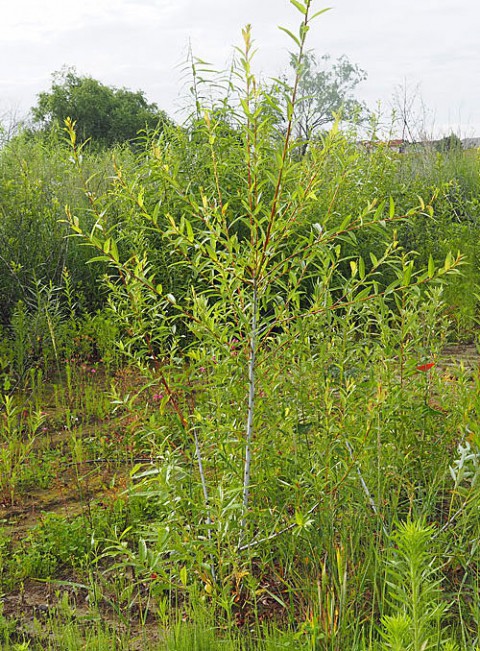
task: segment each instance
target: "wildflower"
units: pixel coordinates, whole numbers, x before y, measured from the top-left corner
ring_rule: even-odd
[[[202,374],[206,372],[206,368],[203,366],[202,365],[199,369],[199,373],[203,373]]]
[[[153,396],[153,400],[159,402],[157,401],[161,401],[164,397],[164,394],[162,393],[155,393]]]
[[[420,365],[419,365],[416,367],[418,371],[425,372],[427,372],[436,365],[432,362],[424,364]]]
[[[95,374],[97,371],[95,368],[91,368],[90,371],[91,374]]]
[[[232,357],[234,357],[238,356],[238,345],[239,341],[235,336],[230,342],[230,352]]]

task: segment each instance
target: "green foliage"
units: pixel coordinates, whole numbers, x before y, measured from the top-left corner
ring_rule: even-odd
[[[93,567],[98,560],[101,549],[101,543],[120,522],[124,522],[123,502],[119,501],[115,510],[108,511],[103,508],[93,505],[83,514],[70,518],[54,513],[45,513],[42,517],[40,523],[31,529],[25,539],[22,548],[15,553],[15,561],[20,575],[22,579],[31,577],[43,579],[51,578],[57,573],[65,568],[77,570],[83,566]]]
[[[253,44],[250,29],[245,28],[228,100],[208,108],[188,126],[201,152],[185,174],[185,141],[154,137],[146,141],[146,152],[133,169],[117,168],[114,192],[95,194],[86,183],[94,226],[88,231],[77,214],[68,211],[72,231],[98,253],[90,261],[108,265],[109,307],[121,330],[120,348],[162,392],[159,410],[166,420],[168,436],[158,444],[158,467],[137,473],[138,495],[152,499],[156,509],[154,525],[145,529],[137,549],[126,550],[121,537],[112,548],[123,567],[132,566],[137,574],[156,574],[163,585],[193,589],[196,575],[228,614],[233,609],[228,594],[231,575],[247,565],[251,550],[277,537],[271,531],[304,533],[312,527],[320,496],[331,495],[350,477],[348,455],[352,448],[342,437],[358,428],[369,436],[378,399],[366,366],[374,354],[382,357],[381,337],[392,335],[391,364],[395,364],[395,344],[417,342],[423,335],[410,319],[423,300],[422,286],[454,271],[461,260],[449,254],[440,266],[432,258],[425,269],[415,268],[414,256],[400,247],[396,236],[389,240],[388,224],[400,223],[426,209],[422,200],[405,214],[397,215],[394,201],[359,202],[348,212],[330,185],[325,191],[334,197],[319,199],[329,178],[325,172],[344,157],[358,164],[356,150],[347,145],[336,124],[320,145],[312,148],[308,157],[298,157],[294,129],[305,39],[310,21],[311,2],[305,3],[298,33],[298,69],[288,102],[291,110],[283,139],[279,139],[270,107],[279,108],[274,97],[258,83],[252,71]],[[308,372],[311,383],[343,406],[337,420],[297,400],[298,383]],[[400,401],[406,406],[405,357],[409,356],[408,378],[415,367],[413,344],[400,355]],[[358,255],[357,242],[366,231],[377,241],[368,261]],[[323,443],[314,446],[308,436],[299,437],[302,409]],[[82,144],[78,144],[73,123],[66,121],[76,168],[82,168]],[[376,342],[374,310],[383,310],[385,319]],[[159,246],[172,257],[172,270],[158,254]],[[286,451],[272,465],[271,450],[277,446]],[[363,352],[355,342],[369,339],[375,342]],[[124,216],[122,222],[109,219],[111,209]],[[432,327],[438,311],[438,301],[432,300]],[[425,351],[432,354],[432,342],[425,337]],[[334,630],[331,639],[341,638],[343,629]],[[318,371],[309,366],[310,359],[318,360]],[[326,212],[319,210],[321,200],[330,206]],[[355,433],[354,446],[363,444]]]
[[[38,465],[34,463],[29,464],[28,460],[30,459],[36,438],[44,421],[44,416],[42,412],[34,410],[30,411],[21,409],[10,396],[7,394],[1,397],[0,444],[0,492],[4,500],[13,504],[19,484],[38,479],[39,471]]]
[[[462,151],[462,143],[459,137],[456,134],[452,133],[450,135],[443,138],[435,142],[435,147],[437,151],[444,152],[456,151],[457,152]]]
[[[85,265],[89,256],[88,251],[77,246],[67,237],[68,229],[64,222],[65,204],[74,203],[81,214],[89,203],[81,192],[81,180],[74,174],[68,161],[69,153],[59,141],[53,138],[51,142],[28,138],[26,134],[21,134],[0,151],[0,208],[2,216],[0,223],[0,290],[2,297],[0,308],[0,322],[7,325],[19,300],[32,312],[38,307],[38,292],[41,287],[62,287],[64,270],[68,269],[78,304],[93,310],[102,303],[98,291],[97,280],[100,270]],[[84,172],[95,177],[92,181],[97,188],[106,187],[112,171],[111,157],[93,155],[85,158]]]
[[[97,146],[107,148],[119,143],[124,143],[134,140],[142,130],[153,130],[160,129],[169,124],[169,120],[164,112],[159,110],[156,104],[148,102],[142,91],[133,92],[123,88],[119,89],[107,86],[90,77],[78,75],[75,70],[68,68],[54,74],[51,89],[39,94],[37,104],[32,110],[33,122],[41,129],[47,132],[62,126],[67,116],[77,122],[79,139],[83,142],[89,139]]]
[[[336,124],[299,157],[295,129],[302,112],[301,71],[313,3],[293,0],[302,17],[297,32],[286,31],[297,47],[296,79],[279,98],[254,77],[252,32],[245,28],[234,68],[220,78],[223,98],[211,87],[201,61],[192,64],[195,111],[184,126],[148,134],[136,149],[115,149],[112,158],[92,153],[70,119],[65,123],[70,148],[53,132],[48,140],[15,139],[2,154],[5,218],[1,226],[7,244],[4,283],[7,307],[0,345],[0,377],[5,393],[0,409],[0,480],[5,503],[23,500],[33,484],[52,485],[54,477],[74,478],[82,506],[81,517],[43,516],[18,547],[5,536],[0,543],[3,590],[28,577],[77,578],[45,627],[61,648],[127,648],[139,630],[146,650],[148,625],[162,626],[162,642],[174,648],[316,649],[364,651],[475,648],[480,617],[479,587],[478,444],[479,378],[475,369],[445,355],[445,344],[461,325],[449,312],[458,303],[474,314],[477,272],[478,159],[456,152],[412,151],[399,155],[385,146],[366,150]],[[53,256],[39,222],[48,218],[57,265],[42,264],[28,235],[29,223],[45,254]],[[117,499],[111,513],[87,500],[96,488]],[[75,599],[93,619],[91,625],[75,617]],[[50,196],[57,206],[50,216],[41,212]],[[283,110],[287,116],[286,130],[279,132],[277,117]],[[73,237],[65,238],[64,203]],[[10,393],[19,379],[25,379],[25,392]],[[13,242],[16,229],[24,239],[23,247]],[[460,249],[468,254],[460,276]]]
[[[442,624],[449,606],[441,597],[441,582],[438,577],[440,569],[435,566],[435,558],[432,554],[431,545],[434,529],[421,522],[410,521],[399,525],[393,537],[396,548],[389,563],[387,583],[389,587],[388,594],[394,614],[383,617],[385,647],[397,651],[427,651],[431,649],[446,648],[447,644],[454,645],[451,641],[447,642]]]

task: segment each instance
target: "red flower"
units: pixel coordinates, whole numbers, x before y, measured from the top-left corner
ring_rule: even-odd
[[[431,368],[435,366],[435,363],[432,362],[424,364],[420,365],[419,365],[416,367],[418,371],[425,372],[429,371]]]

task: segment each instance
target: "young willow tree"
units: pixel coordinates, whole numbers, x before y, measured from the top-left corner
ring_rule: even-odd
[[[409,217],[395,215],[395,206],[369,202],[355,214],[337,215],[333,202],[328,211],[318,214],[318,193],[343,137],[335,125],[320,147],[313,147],[307,156],[299,159],[294,134],[298,119],[297,106],[306,38],[312,21],[324,11],[313,12],[313,0],[291,0],[302,16],[298,33],[290,34],[298,49],[295,81],[282,98],[288,118],[284,134],[280,139],[274,116],[279,106],[275,97],[259,84],[252,70],[253,47],[250,27],[245,27],[234,70],[225,82],[229,100],[199,112],[186,128],[151,138],[133,171],[117,168],[116,190],[107,197],[97,197],[86,187],[96,222],[91,232],[85,232],[75,215],[68,211],[72,230],[99,253],[93,259],[108,263],[111,310],[124,328],[121,348],[137,362],[158,388],[159,416],[148,435],[155,438],[162,461],[144,475],[140,490],[156,499],[158,520],[150,539],[155,541],[156,556],[145,542],[140,555],[154,573],[166,572],[167,560],[204,578],[206,586],[229,576],[243,555],[291,530],[306,529],[316,510],[327,480],[324,457],[313,450],[308,440],[300,441],[297,405],[304,368],[315,354],[315,346],[334,326],[331,314],[358,312],[381,296],[383,301],[412,285],[420,285],[456,264],[450,257],[442,269],[418,272],[394,239],[368,262],[358,258],[342,259],[343,241],[353,241],[359,229],[373,228],[386,240],[385,224]],[[66,123],[77,165],[82,163],[72,122]],[[381,284],[382,270],[388,270],[393,279],[387,286]],[[121,221],[108,219],[110,211],[123,214]],[[281,480],[290,474],[295,463],[295,481]],[[121,250],[136,251],[126,258]]]

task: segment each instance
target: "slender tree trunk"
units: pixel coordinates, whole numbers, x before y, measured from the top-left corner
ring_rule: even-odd
[[[257,321],[258,317],[257,313],[258,307],[257,282],[258,281],[254,280],[253,291],[253,298],[249,355],[248,374],[248,384],[249,388],[248,395],[248,409],[246,430],[245,451],[243,488],[243,515],[241,525],[241,539],[243,538],[246,522],[246,513],[248,508],[252,458],[251,449],[253,431],[254,411],[255,389],[255,370],[258,329]]]

